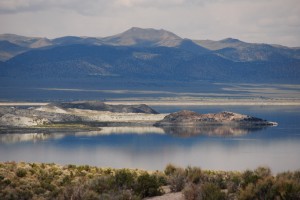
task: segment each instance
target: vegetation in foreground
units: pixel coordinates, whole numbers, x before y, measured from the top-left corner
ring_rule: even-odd
[[[270,169],[260,167],[253,171],[249,170],[241,172],[208,171],[193,167],[179,168],[169,164],[163,172],[149,172],[141,170],[122,169],[100,168],[88,166],[78,166],[72,165],[62,166],[54,164],[5,162],[0,164],[0,199],[69,199],[78,200],[82,199],[129,200],[142,199],[146,197],[158,196],[163,194],[162,186],[169,186],[172,192],[182,192],[183,196],[186,200],[215,200],[240,199],[244,200],[257,199],[300,199],[300,171],[281,173],[275,176],[272,175]]]

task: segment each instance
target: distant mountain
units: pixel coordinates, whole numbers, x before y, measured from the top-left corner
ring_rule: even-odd
[[[55,79],[74,78],[78,79],[91,77],[100,78],[145,79],[154,79],[159,81],[168,80],[204,80],[218,82],[229,82],[300,83],[300,48],[290,48],[277,45],[259,44],[246,43],[239,40],[230,38],[218,41],[204,40],[193,41],[188,39],[183,39],[173,33],[163,30],[132,28],[124,32],[110,37],[100,38],[68,36],[49,40],[45,38],[32,38],[8,34],[0,35],[0,57],[4,62],[0,62],[0,77],[37,78],[50,78]]]
[[[194,40],[195,43],[208,49],[213,51],[219,55],[225,58],[235,61],[280,61],[284,59],[288,60],[293,59],[300,59],[300,53],[299,49],[294,48],[290,48],[278,45],[261,44],[249,43],[244,42],[237,39],[229,38],[222,40],[218,41],[206,40]]]
[[[138,27],[134,27],[122,33],[112,36],[101,39],[108,45],[123,46],[137,46],[141,47],[150,46],[152,47],[159,46],[174,47],[180,45],[182,38],[181,38],[173,33],[160,29],[162,30],[150,29],[152,28],[147,29],[137,28]]]
[[[58,38],[52,40],[52,43],[55,45],[64,45],[81,44],[97,45],[101,45],[104,44],[101,39],[94,38],[88,37],[82,37],[70,36],[67,36]]]
[[[1,61],[5,61],[21,53],[31,50],[31,49],[44,47],[53,45],[52,44],[52,42],[48,39],[47,38],[29,37],[22,36],[11,34],[0,34],[0,59]]]
[[[180,48],[197,53],[203,53],[208,52],[208,50],[198,45],[191,40],[187,39],[183,39],[173,33],[162,29],[160,30],[153,29],[151,28],[145,29],[134,27],[124,32],[113,36],[112,36],[101,39],[103,43],[107,45],[122,46],[148,47],[175,47]]]
[[[47,39],[48,38],[34,37],[29,37],[21,36],[13,34],[0,34],[0,41],[7,41],[14,44],[22,47],[31,48],[38,48],[47,46],[52,45],[51,40]]]
[[[5,41],[0,41],[0,60],[3,61],[7,60],[17,55],[26,51],[27,51],[28,48],[19,46],[8,41],[7,41],[3,40]]]

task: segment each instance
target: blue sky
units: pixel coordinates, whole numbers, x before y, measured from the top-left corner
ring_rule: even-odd
[[[184,38],[197,39],[207,39],[218,40],[230,37],[237,38],[248,42],[269,43],[280,44],[288,46],[300,46],[300,0],[0,0],[0,33],[12,33],[29,36],[39,36],[51,38],[68,35],[104,37],[122,32],[132,27],[151,28],[163,29],[168,30]]]

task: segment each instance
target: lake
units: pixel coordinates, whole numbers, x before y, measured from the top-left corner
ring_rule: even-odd
[[[184,107],[170,107],[162,106],[153,108],[160,112],[165,113],[186,109],[193,110],[202,113],[225,111],[231,111],[246,114],[273,121],[278,122],[278,126],[261,129],[241,130],[230,130],[237,134],[224,136],[209,134],[203,132],[199,135],[186,135],[182,136],[165,133],[162,129],[156,128],[135,127],[131,128],[105,128],[101,134],[96,132],[41,134],[0,134],[0,161],[11,161],[42,162],[64,164],[85,164],[102,167],[125,168],[137,168],[151,170],[162,170],[169,163],[183,167],[190,165],[213,170],[237,170],[254,169],[259,166],[269,166],[274,173],[290,170],[300,169],[300,107],[292,106],[210,106]]]

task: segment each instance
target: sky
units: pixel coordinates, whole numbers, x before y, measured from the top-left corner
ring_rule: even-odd
[[[120,33],[132,27],[163,29],[170,31],[183,38],[196,39],[204,39],[219,40],[230,37],[239,39],[247,42],[279,44],[292,47],[300,47],[300,0],[0,0],[0,33],[10,33],[28,36],[35,36],[53,38],[69,35],[82,36],[104,37]]]

